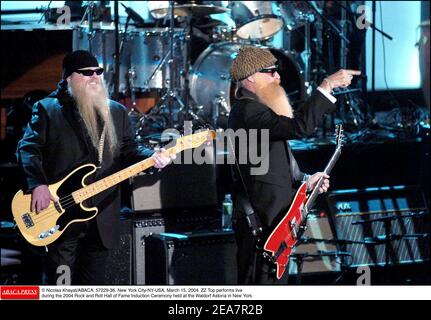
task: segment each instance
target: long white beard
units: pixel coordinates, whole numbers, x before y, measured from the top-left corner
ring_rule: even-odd
[[[289,101],[285,91],[283,87],[281,87],[279,83],[274,82],[270,83],[262,82],[258,80],[256,87],[256,94],[260,102],[266,105],[276,113],[276,114],[285,116],[290,118],[294,118],[293,109]]]
[[[68,84],[68,89],[69,93],[75,100],[80,114],[83,120],[92,143],[96,150],[99,150],[100,137],[104,126],[105,126],[105,143],[112,155],[114,153],[117,143],[117,137],[109,106],[108,94],[104,82],[100,80],[99,85],[95,88],[91,88],[84,82],[80,82],[71,80]],[[97,114],[100,118],[102,123],[102,128],[99,127]]]

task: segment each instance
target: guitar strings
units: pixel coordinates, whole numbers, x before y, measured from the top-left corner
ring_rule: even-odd
[[[59,213],[55,207],[56,206],[52,207],[48,210],[45,211],[40,214],[34,213],[32,214],[36,215],[33,219],[34,222],[39,223],[44,220],[48,217],[53,215],[54,214],[59,214]],[[72,196],[70,195],[64,198],[71,197],[71,199],[69,199],[60,206],[64,209],[65,209],[69,208],[75,204],[76,204]]]
[[[40,223],[40,222],[45,220],[55,214],[59,213],[55,206],[54,206],[40,214],[39,214],[32,212],[30,213],[34,216],[33,221],[36,223]],[[74,205],[80,203],[82,203],[82,201],[77,203],[75,201],[72,194],[69,195],[59,199],[58,201],[63,209],[65,209],[69,208]],[[178,153],[176,152],[171,152],[175,150],[175,147],[167,149],[166,153],[170,154],[171,153]],[[110,180],[116,181],[111,176]],[[148,169],[147,167],[146,169],[140,170],[142,171]],[[101,180],[94,182],[96,183],[100,181],[102,181]],[[110,177],[109,176],[105,178],[105,179]],[[84,186],[87,187],[89,186]]]
[[[40,214],[34,213],[32,211],[32,215],[36,217],[34,217],[34,222],[39,222],[43,221],[47,217],[59,213],[55,207],[55,206],[50,208],[50,209],[45,211]],[[72,205],[76,204],[72,194],[71,194],[59,199],[58,201],[63,209],[69,208],[71,204]],[[113,180],[115,181],[112,177],[108,180]],[[89,186],[84,186],[87,187]]]
[[[33,218],[34,222],[39,223],[47,218],[51,217],[52,215],[57,214],[59,213],[55,207],[56,206],[52,207],[48,210],[46,210],[40,214],[35,213],[31,213],[34,215],[32,216],[37,215]],[[63,209],[65,209],[69,208],[74,205],[80,203],[80,202],[76,203],[74,199],[72,194],[69,195],[59,199],[58,201]],[[116,180],[112,178],[107,177],[104,179],[109,178],[108,180],[115,182]],[[90,185],[88,186],[84,186],[87,187],[92,186]]]
[[[59,213],[55,207],[55,206],[50,208],[50,209],[43,212],[41,214],[33,213],[31,214],[35,217],[33,219],[35,223],[39,223],[47,218],[51,217],[52,215],[57,214]],[[75,204],[77,204],[73,198],[72,194],[69,195],[59,199],[58,201],[63,209],[66,209]],[[110,181],[114,182],[117,180],[113,177],[111,177],[107,176],[109,177],[103,178],[105,179],[112,180]],[[102,181],[100,180],[95,182],[93,183],[96,183]],[[142,171],[148,169],[148,168],[144,169],[139,171]],[[84,186],[87,187],[92,186],[90,185],[88,186]]]

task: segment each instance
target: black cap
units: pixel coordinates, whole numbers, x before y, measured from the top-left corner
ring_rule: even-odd
[[[75,71],[82,68],[91,67],[98,67],[99,65],[97,59],[88,51],[82,50],[78,50],[67,54],[63,60],[63,79],[65,79],[69,76]]]

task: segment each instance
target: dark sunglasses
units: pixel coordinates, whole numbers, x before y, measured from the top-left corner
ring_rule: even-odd
[[[261,73],[271,73],[272,77],[274,74],[274,73],[278,71],[278,67],[277,65],[274,67],[268,68],[264,68],[258,71]]]
[[[103,68],[99,68],[94,70],[89,69],[81,70],[75,70],[75,72],[81,74],[85,76],[93,76],[94,73],[98,74],[96,75],[101,75],[103,73],[104,69]]]

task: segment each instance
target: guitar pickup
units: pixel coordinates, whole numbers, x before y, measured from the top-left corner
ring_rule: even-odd
[[[34,226],[34,223],[30,215],[31,214],[26,213],[21,216],[23,222],[26,227],[26,228],[30,228]]]
[[[305,220],[308,214],[308,211],[305,205],[304,207],[304,204],[301,204],[300,208],[299,208],[302,221],[306,221]]]
[[[55,201],[54,204],[55,209],[59,212],[57,213],[62,213],[62,209],[60,205],[59,201]]]

